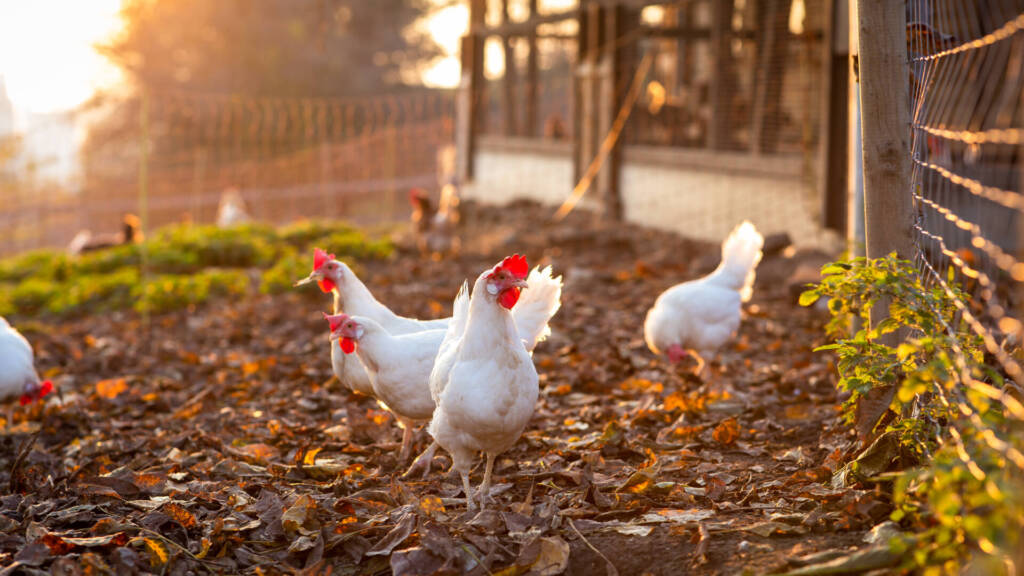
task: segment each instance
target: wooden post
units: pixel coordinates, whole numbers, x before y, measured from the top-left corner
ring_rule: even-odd
[[[459,182],[469,182],[473,177],[473,161],[476,145],[476,139],[483,126],[484,107],[482,103],[483,75],[483,39],[477,32],[484,24],[485,0],[470,0],[470,32],[461,39],[460,49],[461,79],[456,95],[455,126],[455,141],[457,158],[455,172]]]
[[[503,34],[502,39],[504,63],[503,88],[503,99],[502,103],[504,122],[504,136],[514,136],[518,135],[515,94],[517,73],[512,42],[512,36],[508,34]],[[501,24],[510,24],[509,7],[509,0],[501,0]]]
[[[906,259],[913,258],[912,230],[913,206],[910,185],[911,163],[909,140],[910,130],[905,3],[888,0],[858,0],[859,67],[862,117],[866,254],[870,258],[883,257],[893,252]],[[857,404],[857,429],[862,439],[868,439],[880,417],[886,412],[895,392],[895,384],[873,390]],[[871,312],[871,323],[876,326],[888,313],[888,302],[880,302]],[[896,345],[901,337],[900,333],[890,333],[885,344]]]
[[[600,110],[599,106],[600,86],[599,80],[600,48],[603,29],[602,25],[602,7],[596,3],[589,3],[581,17],[580,59],[582,63],[577,69],[579,89],[577,97],[579,113],[577,117],[578,153],[575,160],[576,174],[580,177],[596,155],[600,140]]]
[[[848,11],[847,0],[824,0],[826,26],[823,44],[823,92],[821,100],[821,120],[818,162],[820,173],[818,188],[822,195],[823,226],[837,231],[845,230],[847,218],[847,167],[849,151],[847,133],[849,118],[848,94],[850,73],[847,64],[849,56]]]
[[[894,251],[904,258],[910,258],[913,253],[911,230],[913,210],[910,183],[911,172],[907,56],[905,34],[906,20],[904,3],[887,0],[859,0],[859,64],[861,93],[865,207],[866,247],[868,258],[882,257]]]
[[[537,33],[536,26],[531,26],[527,38],[528,46],[526,100],[526,113],[524,135],[531,138],[537,137],[539,133],[538,120],[539,74]],[[528,6],[530,19],[537,15],[538,9],[538,0],[529,0]]]
[[[732,73],[732,61],[730,39],[734,2],[724,0],[712,1],[711,46],[711,59],[712,73],[709,98],[711,110],[711,119],[707,142],[708,147],[714,149],[728,148],[730,143],[730,132],[733,90]]]
[[[611,131],[630,87],[633,74],[633,65],[636,61],[635,41],[620,41],[639,25],[639,12],[622,5],[614,5],[605,9],[605,42],[602,68],[606,73],[602,82],[602,102],[598,108],[601,114],[599,138],[604,139]],[[624,217],[620,189],[620,177],[622,162],[623,139],[620,135],[616,140],[598,179],[600,196],[603,200],[603,214],[606,219],[618,221]]]
[[[790,2],[786,0],[761,0],[758,4],[758,50],[755,91],[751,137],[751,151],[756,155],[775,152],[778,144],[778,129],[785,72],[788,64],[787,47],[789,38],[788,23]]]

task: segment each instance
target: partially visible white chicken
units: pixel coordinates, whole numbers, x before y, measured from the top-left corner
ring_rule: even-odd
[[[355,353],[365,368],[370,380],[374,397],[394,414],[404,432],[399,460],[404,463],[410,454],[415,426],[429,421],[434,411],[434,404],[429,387],[429,377],[446,331],[439,329],[400,335],[390,335],[378,322],[366,317],[338,314],[325,317],[330,324],[332,341],[339,341],[341,350],[347,354]],[[437,447],[433,445],[417,461],[430,461]]]
[[[740,324],[742,303],[750,300],[757,265],[762,257],[763,237],[750,222],[745,221],[734,229],[722,245],[722,262],[712,273],[702,278],[675,285],[661,294],[647,314],[644,326],[645,340],[653,353],[667,355],[670,362],[677,363],[692,354],[698,362],[698,374],[702,374],[706,365],[705,359],[710,357],[732,338]]]
[[[235,188],[229,188],[223,191],[219,202],[216,223],[219,228],[226,228],[245,223],[251,220],[244,200],[239,191]]]
[[[454,313],[430,378],[430,386],[436,407],[428,430],[435,440],[452,455],[454,468],[461,476],[469,510],[475,508],[469,480],[469,472],[478,451],[486,454],[485,474],[479,491],[481,507],[485,506],[489,494],[495,457],[515,445],[532,416],[539,391],[538,375],[509,310],[517,304],[522,288],[527,288],[527,261],[515,254],[480,275],[474,284],[472,294],[467,300],[464,290],[457,299]]]
[[[53,391],[53,383],[48,380],[41,382],[34,366],[34,354],[31,346],[21,333],[11,326],[5,318],[0,317],[0,401],[7,402],[17,398],[22,406],[41,399]],[[8,426],[11,426],[11,419],[8,415]]]

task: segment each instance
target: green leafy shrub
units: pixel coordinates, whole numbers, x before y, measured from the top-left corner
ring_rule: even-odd
[[[259,291],[265,294],[278,294],[292,290],[295,282],[309,274],[312,260],[308,255],[300,253],[293,249],[281,256],[273,266],[263,273]]]
[[[275,256],[274,244],[276,239],[274,229],[268,226],[253,224],[248,224],[224,229],[213,226],[173,226],[160,230],[147,248],[151,247],[154,253],[164,252],[168,254],[167,259],[179,262],[184,261],[183,257],[173,258],[174,254],[191,254],[198,269],[209,267],[262,267],[268,265]]]
[[[322,239],[318,247],[336,255],[340,259],[354,259],[358,260],[385,259],[393,253],[393,246],[390,241],[384,239],[378,240],[372,240],[357,231],[345,231],[332,234]]]
[[[287,226],[281,229],[280,236],[282,240],[298,250],[302,250],[320,245],[331,235],[341,233],[360,233],[348,223],[338,222],[328,222],[316,220],[304,220]]]
[[[60,279],[61,275],[66,273],[67,263],[67,258],[63,253],[50,250],[36,250],[0,261],[0,282],[16,282],[32,277],[46,279]]]
[[[202,303],[211,298],[242,295],[249,288],[250,280],[240,269],[264,269],[260,290],[266,293],[280,293],[291,289],[294,282],[307,274],[312,262],[312,246],[319,246],[331,251],[357,269],[357,260],[389,257],[392,251],[390,241],[369,239],[366,235],[344,223],[303,222],[284,228],[280,233],[268,225],[247,224],[225,229],[212,226],[171,225],[152,233],[145,244],[118,246],[70,258],[60,251],[39,250],[0,261],[0,314],[11,314],[68,316],[132,307],[140,311],[159,312]],[[150,279],[144,288],[138,283],[144,255]]]
[[[1024,407],[1004,390],[1004,379],[999,369],[985,363],[984,340],[958,317],[969,298],[957,288],[951,272],[946,288],[921,284],[915,265],[892,256],[871,260],[861,258],[825,266],[821,283],[803,294],[800,303],[807,306],[826,296],[832,317],[827,328],[836,341],[817,350],[830,350],[838,356],[839,387],[851,394],[843,413],[851,421],[857,403],[874,389],[891,385],[896,388],[884,434],[894,434],[910,467],[897,473],[893,489],[894,521],[900,522],[915,537],[894,540],[891,546],[906,554],[906,568],[927,568],[927,572],[957,574],[966,563],[988,567],[977,573],[993,573],[1020,544],[1020,527],[1024,521],[1024,461],[1022,435]],[[880,303],[887,306],[887,318],[871,329],[868,314]],[[848,335],[851,317],[861,319],[861,328]]]
[[[250,281],[245,272],[233,270],[210,270],[192,275],[162,275],[136,287],[134,291],[135,301],[134,309],[139,312],[160,313],[204,303],[212,298],[244,296],[248,292]]]
[[[63,285],[61,290],[46,304],[46,311],[59,316],[79,315],[119,309],[129,307],[133,301],[133,292],[139,281],[139,272],[132,268],[123,268],[108,274],[79,275]]]
[[[38,278],[28,278],[17,284],[7,297],[16,314],[35,314],[46,310],[49,303],[58,296],[62,288],[60,284],[54,281]]]

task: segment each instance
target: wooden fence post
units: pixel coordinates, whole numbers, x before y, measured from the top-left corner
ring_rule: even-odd
[[[894,252],[906,260],[914,257],[911,230],[913,220],[913,205],[910,184],[911,165],[910,148],[910,122],[906,34],[906,2],[890,0],[858,0],[859,71],[861,96],[866,248],[867,258],[879,258]],[[886,412],[895,392],[895,385],[874,390],[859,403],[857,413],[857,429],[863,439],[869,437],[879,418]],[[871,325],[877,325],[887,314],[888,302],[882,302],[871,311]],[[902,334],[891,333],[887,344],[894,345]]]

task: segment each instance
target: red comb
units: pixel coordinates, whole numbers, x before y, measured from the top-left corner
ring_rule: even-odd
[[[320,269],[323,265],[325,263],[330,260],[334,260],[335,256],[333,254],[329,254],[318,248],[314,248],[314,264],[313,271]]]
[[[54,388],[52,381],[47,380],[42,383],[40,390],[39,397],[41,398],[52,392]]]
[[[409,192],[409,196],[410,202],[415,203],[421,199],[427,196],[426,191],[420,188],[412,188]]]
[[[329,315],[325,313],[323,315],[325,319],[329,322],[331,332],[333,332],[349,317],[345,314]]]
[[[518,279],[526,279],[528,272],[528,264],[526,258],[520,254],[515,254],[504,259],[500,266],[506,270],[511,274]]]

